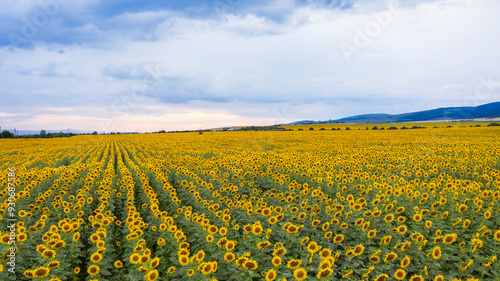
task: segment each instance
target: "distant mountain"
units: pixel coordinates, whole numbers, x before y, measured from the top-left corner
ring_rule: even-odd
[[[473,107],[449,107],[430,110],[391,115],[393,114],[367,114],[348,117],[335,120],[321,121],[299,121],[291,123],[288,125],[321,123],[337,123],[341,122],[348,123],[380,123],[403,122],[431,121],[454,120],[485,118],[496,118],[500,117],[500,102],[496,102]]]

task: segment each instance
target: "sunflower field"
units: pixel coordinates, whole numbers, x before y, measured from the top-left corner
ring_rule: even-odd
[[[0,280],[319,280],[464,280],[500,280],[500,202],[500,128],[460,126],[408,130],[308,130],[252,132],[222,132],[79,136],[55,139],[17,139],[1,140],[0,195]]]

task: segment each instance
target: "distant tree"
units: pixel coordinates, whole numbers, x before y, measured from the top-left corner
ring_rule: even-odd
[[[397,130],[397,127],[392,126],[387,129],[391,130]]]
[[[302,128],[298,128],[298,131],[303,131],[303,129]]]
[[[320,130],[327,130],[325,128],[321,128]]]
[[[375,126],[371,129],[374,130],[378,130],[378,128],[379,127]]]
[[[3,138],[12,138],[14,137],[14,133],[13,135],[10,131],[4,130],[3,132],[2,130],[2,134],[1,132]]]
[[[98,133],[99,132],[95,131],[91,134],[93,135],[97,135]]]
[[[350,130],[350,128],[348,127],[346,127],[346,130]]]
[[[41,130],[40,132],[40,136],[41,138],[45,138],[47,133],[46,134],[46,130]]]
[[[500,126],[500,123],[491,123],[486,126]]]
[[[312,127],[310,127],[309,130],[314,130],[314,128]]]

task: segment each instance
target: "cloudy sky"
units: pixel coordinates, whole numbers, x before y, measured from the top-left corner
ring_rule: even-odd
[[[71,128],[104,132],[117,131],[147,131],[209,128],[232,125],[253,125],[285,123],[300,120],[326,120],[367,113],[398,113],[450,106],[473,106],[500,100],[500,17],[500,1],[494,0],[221,0],[110,1],[92,0],[2,0],[0,15],[0,126],[4,129],[62,129]]]

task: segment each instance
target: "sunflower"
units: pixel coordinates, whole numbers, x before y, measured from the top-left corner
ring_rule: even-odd
[[[203,275],[207,275],[211,273],[212,271],[212,267],[211,263],[205,263],[201,264],[198,268],[198,272],[199,270]]]
[[[42,257],[45,258],[50,259],[55,258],[56,254],[57,253],[53,250],[46,250],[42,253]]]
[[[209,243],[213,242],[214,238],[212,235],[207,235],[206,237],[206,241]]]
[[[98,234],[95,233],[89,236],[91,237],[88,239],[92,240],[90,241],[94,243],[98,241],[99,239],[100,241],[100,238]]]
[[[406,272],[402,269],[398,269],[394,274],[394,277],[398,280],[403,280],[405,277],[406,276]]]
[[[235,247],[237,242],[235,241],[228,241],[225,246],[227,251],[232,251]]]
[[[119,260],[116,260],[114,263],[114,267],[117,268],[121,268],[123,267],[123,263]]]
[[[326,278],[326,277],[331,275],[332,273],[333,275],[333,270],[329,268],[325,268],[325,269],[320,270],[317,275],[316,277],[319,279]]]
[[[180,249],[177,253],[178,256],[180,256],[184,255],[189,256],[190,252],[189,254],[189,250],[185,249]]]
[[[310,238],[307,236],[308,237],[304,237],[301,241],[300,244],[303,245],[307,244],[308,243]]]
[[[46,266],[50,269],[55,269],[59,267],[60,266],[60,262],[58,261],[53,261],[51,262]]]
[[[261,242],[257,243],[257,247],[260,249],[262,249],[270,246],[270,242],[268,241],[264,241],[266,242]]]
[[[346,272],[346,273],[342,275],[342,278],[346,278],[353,274],[354,272],[353,268],[352,270],[351,268],[350,270]]]
[[[390,262],[397,258],[398,256],[395,252],[391,252],[387,254],[384,259],[384,262]]]
[[[401,268],[405,268],[408,267],[411,261],[410,257],[408,256],[404,256],[406,257],[402,259],[404,260],[401,260],[400,266]]]
[[[159,276],[159,274],[157,270],[152,270],[154,271],[151,271],[146,275],[143,277],[148,281],[155,281]]]
[[[50,269],[46,267],[40,267],[33,270],[33,276],[36,278],[42,278],[48,276],[50,272]]]
[[[185,255],[182,255],[181,257],[180,255],[178,259],[180,264],[184,266],[188,265],[190,260],[189,261],[189,257]]]
[[[314,220],[311,225],[314,227],[318,226],[321,222],[320,220]]]
[[[341,243],[344,239],[344,236],[342,234],[338,234],[333,238],[333,242],[337,243]]]
[[[438,246],[436,246],[432,251],[432,257],[436,260],[440,258],[441,256],[441,248]]]
[[[359,256],[363,253],[364,249],[364,246],[361,244],[359,244],[353,249],[352,254],[355,256]]]
[[[93,263],[97,263],[101,261],[102,259],[102,255],[98,253],[95,253],[91,255],[90,259]]]
[[[331,256],[331,252],[332,253],[330,249],[326,248],[322,250],[321,250],[319,254],[319,257],[322,259],[326,259]]]
[[[274,269],[270,269],[270,270],[266,272],[265,277],[265,281],[272,281],[276,279],[277,275],[276,271]]]
[[[155,268],[159,265],[160,261],[161,260],[157,257],[156,257],[152,259],[150,264],[150,268]]]
[[[428,220],[425,222],[425,224],[427,228],[431,228],[432,226],[432,221]]]
[[[374,255],[373,255],[369,257],[369,261],[372,263],[376,264],[380,262],[380,258],[378,256]]]
[[[293,275],[294,276],[296,280],[301,281],[307,278],[307,271],[303,268],[297,268],[299,269],[295,269]]]
[[[409,280],[412,281],[424,281],[424,278],[420,275],[414,275],[412,276],[411,276]]]
[[[80,273],[80,267],[76,267],[74,270],[75,275],[76,274]]]
[[[402,234],[406,233],[407,229],[408,228],[404,225],[402,225],[397,228],[397,232],[400,234]]]
[[[220,247],[224,247],[228,240],[226,238],[222,238],[217,242],[217,246]]]
[[[252,260],[248,260],[244,262],[242,266],[243,267],[249,270],[256,270],[258,266],[257,262]]]
[[[389,276],[386,274],[381,274],[375,278],[374,281],[385,281]]]
[[[282,264],[282,262],[281,257],[277,256],[274,256],[272,259],[272,264],[276,267]]]
[[[236,264],[239,266],[242,266],[246,261],[249,258],[245,255],[240,257],[236,260]]]
[[[253,228],[253,226],[248,224],[243,227],[244,232],[248,233],[252,232]]]
[[[281,256],[285,255],[287,251],[286,248],[282,247],[280,248],[278,248],[274,250],[273,255],[274,256]]]
[[[225,253],[224,258],[225,261],[230,262],[234,261],[235,260],[235,256],[234,253],[230,252],[226,252],[228,253]]]
[[[98,274],[100,270],[99,266],[95,265],[90,265],[92,266],[88,267],[87,272],[89,275],[94,276]]]
[[[75,232],[72,238],[73,242],[77,242],[78,241],[80,237],[80,233],[79,232]]]
[[[444,281],[444,276],[442,275],[437,275],[436,277],[435,275],[434,281]]]
[[[334,258],[330,256],[329,258],[324,260],[319,263],[318,269],[323,269],[330,268],[335,262],[335,258]]]
[[[226,235],[228,230],[226,229],[228,228],[222,227],[219,229],[219,234],[222,235]]]
[[[367,232],[367,238],[371,239],[376,237],[377,231],[374,229],[373,229]]]
[[[175,266],[172,266],[168,268],[168,272],[169,274],[173,274],[174,273],[176,269]]]
[[[41,254],[47,249],[44,245],[40,244],[38,246],[37,244],[36,251]],[[6,235],[9,236],[11,235]]]
[[[467,205],[463,204],[459,206],[458,209],[459,213],[465,212],[467,209],[468,208]]]
[[[384,217],[384,222],[389,223],[393,221],[394,220],[394,216],[393,214],[389,214]]]
[[[54,244],[52,248],[57,250],[58,249],[63,248],[61,247],[65,247],[66,244],[64,240],[60,240],[58,241]]]
[[[28,237],[29,236],[25,233],[20,233],[19,235],[18,233],[17,240],[17,241],[21,242],[25,241]]]
[[[494,234],[494,238],[496,241],[500,241],[500,230],[497,230]]]
[[[299,228],[293,224],[289,224],[287,228],[285,229],[288,233],[293,234],[297,233],[299,230]]]
[[[271,216],[268,220],[269,224],[273,225],[277,223],[278,220],[277,219],[275,216]]]
[[[448,234],[444,236],[443,241],[443,243],[447,244],[451,244],[456,241],[457,235],[456,233],[451,233],[453,234]]]
[[[302,261],[298,259],[291,259],[289,262],[288,260],[287,267],[292,270],[296,269],[301,266]]]
[[[195,272],[193,269],[189,269],[187,273],[188,276],[192,276]]]
[[[103,240],[99,240],[96,244],[97,247],[100,248],[101,248],[105,247],[105,241]]]
[[[317,243],[318,242],[313,241],[309,243],[307,247],[307,251],[311,253],[314,253],[320,249],[320,248]]]
[[[137,253],[133,253],[130,257],[130,261],[132,264],[136,264],[140,263],[141,259],[141,256]]]

